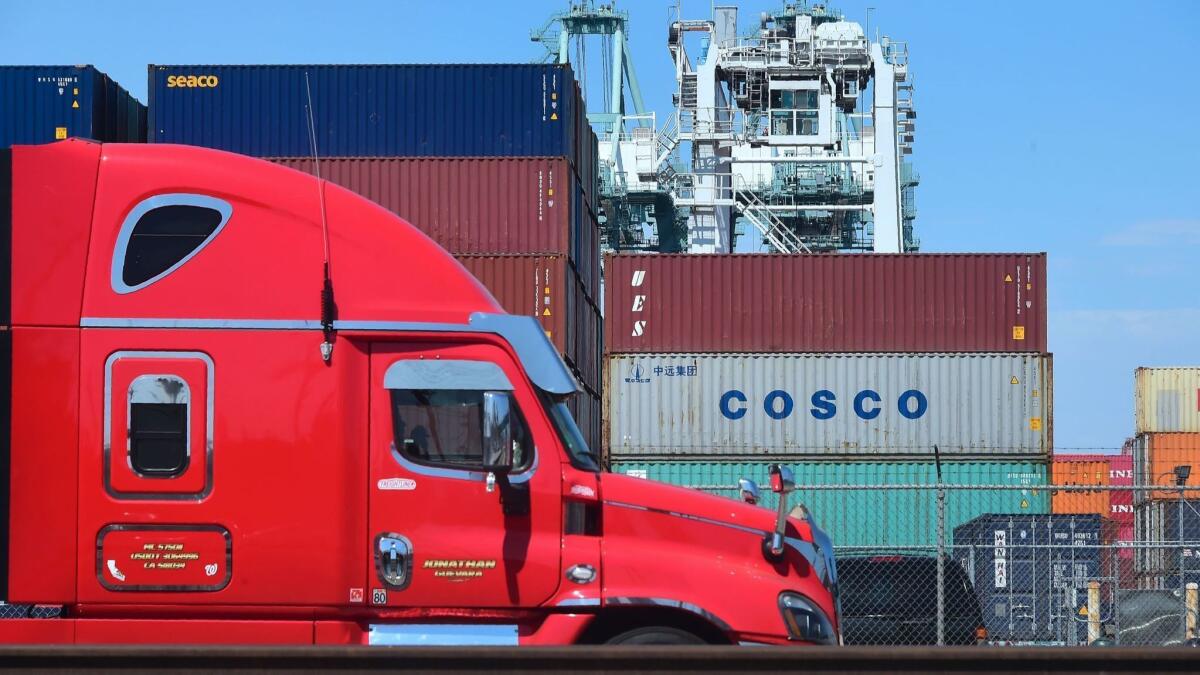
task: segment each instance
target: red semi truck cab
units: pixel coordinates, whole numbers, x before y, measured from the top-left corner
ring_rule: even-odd
[[[72,140],[0,152],[0,208],[8,241],[3,339],[8,419],[2,420],[8,492],[4,497],[3,598],[0,642],[101,643],[566,644],[584,642],[838,643],[837,582],[831,544],[809,518],[779,518],[760,506],[602,471],[565,408],[577,384],[534,319],[505,315],[491,295],[445,251],[414,227],[366,199],[302,173],[238,155],[187,146],[104,144]]]

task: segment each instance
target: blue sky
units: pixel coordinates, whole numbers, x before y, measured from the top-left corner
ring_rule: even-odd
[[[857,0],[831,4],[861,23],[872,5],[870,29],[909,43],[918,119],[915,164],[923,180],[917,194],[917,230],[925,251],[1047,251],[1050,256],[1050,337],[1055,358],[1057,447],[1116,448],[1132,430],[1132,372],[1139,365],[1200,365],[1200,204],[1196,158],[1200,156],[1198,61],[1193,31],[1200,21],[1200,4],[1189,1],[1005,3]],[[567,2],[284,2],[230,1],[134,3],[115,0],[103,3],[7,2],[0,6],[0,63],[92,63],[146,100],[146,63],[520,62],[537,57],[541,48],[528,40],[529,32]],[[665,45],[668,2],[619,2],[631,15],[631,46],[648,107],[666,113],[674,81]],[[742,30],[778,1],[741,1]],[[685,17],[707,19],[711,2],[683,2]]]

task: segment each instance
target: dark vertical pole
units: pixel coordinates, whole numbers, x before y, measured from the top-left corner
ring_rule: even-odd
[[[0,599],[8,600],[9,521],[10,513],[11,395],[12,391],[11,374],[12,342],[11,319],[11,260],[12,236],[12,149],[0,149],[0,285],[0,388]]]

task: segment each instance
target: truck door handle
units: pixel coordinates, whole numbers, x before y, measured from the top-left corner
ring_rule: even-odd
[[[412,571],[412,555],[413,551],[411,543],[406,537],[395,533],[382,533],[376,537],[376,544],[374,548],[375,565],[378,578],[386,586],[392,589],[399,590],[406,588],[411,581]]]

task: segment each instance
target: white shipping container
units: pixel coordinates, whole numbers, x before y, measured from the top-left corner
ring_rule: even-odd
[[[1135,421],[1137,433],[1188,432],[1200,432],[1200,367],[1176,367],[1172,368],[1138,368],[1135,372]]]
[[[1046,457],[1052,449],[1052,389],[1051,356],[1035,354],[920,354],[660,354],[612,355],[607,361],[605,395],[606,445],[610,458],[771,455],[845,457],[881,455],[932,458],[934,444],[947,457]]]

